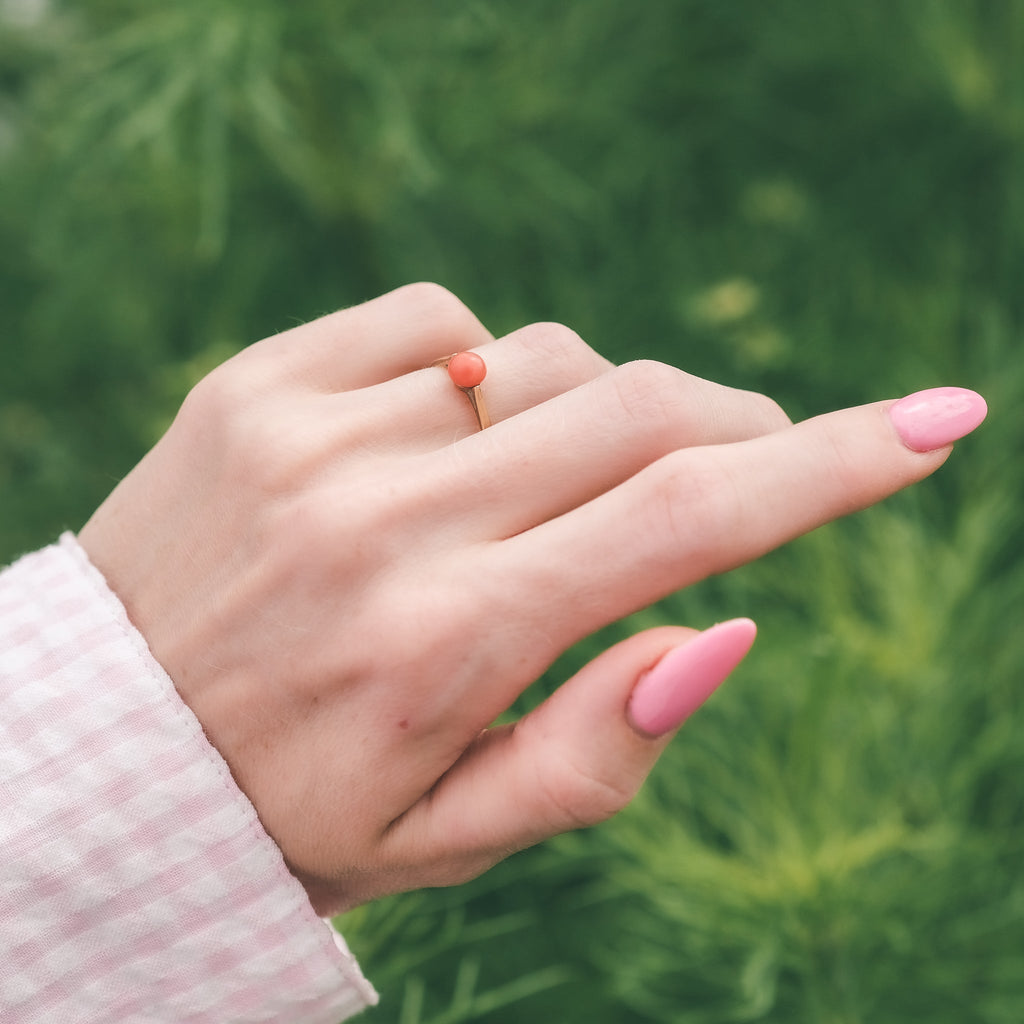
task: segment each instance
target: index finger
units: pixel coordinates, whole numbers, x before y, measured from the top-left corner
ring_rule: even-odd
[[[983,398],[971,391],[944,388],[908,397],[823,415],[776,432],[736,443],[677,450],[653,463],[628,480],[574,510],[497,544],[495,555],[502,564],[491,573],[505,588],[534,597],[523,605],[533,609],[548,636],[556,630],[565,645],[680,588],[752,560],[819,525],[872,504],[934,472],[948,458],[952,442],[977,427],[987,412]]]

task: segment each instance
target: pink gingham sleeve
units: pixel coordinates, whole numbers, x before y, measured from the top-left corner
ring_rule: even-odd
[[[234,1024],[240,1022],[335,1024],[377,1000],[339,934],[317,916],[221,759],[107,586],[70,534],[58,544],[27,556],[0,574],[0,1020],[25,1024],[71,1020],[79,1024]]]

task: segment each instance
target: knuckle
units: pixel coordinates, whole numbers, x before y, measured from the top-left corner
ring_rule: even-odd
[[[467,339],[460,347],[479,344],[486,332],[479,321],[466,304],[447,288],[436,283],[423,281],[403,286],[395,293],[415,311],[417,318],[430,325],[432,330],[440,336]]]
[[[619,366],[611,375],[617,400],[626,414],[633,420],[659,428],[667,427],[675,423],[683,409],[683,374],[675,368],[653,360],[637,360]]]
[[[547,359],[570,360],[597,355],[575,330],[556,322],[539,322],[528,325],[516,333],[521,346],[530,354]]]
[[[558,829],[590,827],[606,820],[622,810],[634,797],[641,781],[637,779],[626,780],[601,774],[592,768],[582,766],[563,752],[556,751],[540,773],[539,783],[556,820],[555,824]]]
[[[418,281],[403,286],[394,293],[413,305],[438,308],[463,305],[459,299],[447,288],[434,282],[426,281]]]
[[[719,554],[742,529],[741,489],[721,461],[707,454],[683,450],[669,454],[655,464],[651,500],[645,504],[653,520],[647,526],[665,537],[673,557],[686,563],[688,577],[696,579],[708,574],[717,563]]]
[[[206,439],[205,444],[223,444],[240,431],[240,421],[247,420],[255,401],[254,388],[230,361],[214,370],[192,387],[182,406],[178,418]]]
[[[298,458],[294,444],[289,443],[289,431],[281,429],[281,423],[255,377],[234,363],[227,363],[212,372],[195,385],[186,397],[178,416],[188,441],[210,455],[219,467],[219,472],[226,484],[275,493],[286,490],[293,484]]]
[[[557,382],[564,391],[608,372],[612,365],[598,353],[574,330],[558,322],[540,322],[525,326],[509,337],[521,349],[522,357],[518,364],[541,376],[549,383]]]
[[[827,418],[822,421],[824,428],[818,448],[818,464],[820,468],[821,497],[831,494],[849,496],[864,494],[866,479],[878,471],[878,464],[872,462],[858,436],[845,430],[837,429]],[[860,501],[853,500],[851,505],[861,505]]]
[[[792,426],[792,420],[782,408],[777,401],[766,395],[756,392],[749,392],[749,398],[752,403],[754,410],[766,432],[772,432]]]
[[[688,443],[720,443],[778,431],[793,424],[775,400],[756,392],[739,391],[697,378],[675,367],[653,360],[638,360],[621,365],[610,375],[616,401],[631,421],[646,430],[663,431]]]

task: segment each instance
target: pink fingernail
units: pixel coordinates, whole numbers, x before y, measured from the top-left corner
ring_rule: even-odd
[[[896,402],[889,410],[891,419],[900,437],[906,446],[916,452],[928,452],[944,447],[970,433],[985,419],[987,408],[985,400],[977,393],[963,388],[943,387],[914,393]]]
[[[758,628],[751,619],[740,618],[713,626],[685,644],[670,651],[636,683],[629,705],[628,716],[632,725],[641,732],[652,737],[660,736],[675,729],[700,707],[742,660],[752,646]]]

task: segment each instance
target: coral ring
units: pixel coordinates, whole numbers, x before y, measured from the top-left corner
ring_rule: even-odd
[[[486,376],[486,364],[480,355],[471,351],[462,351],[435,361],[432,365],[445,367],[452,382],[465,393],[471,403],[481,429],[491,426],[491,422],[480,386]]]
[[[486,375],[486,366],[483,359],[479,354],[469,351],[464,351],[453,355],[448,361],[447,366],[448,375],[455,385],[463,389],[470,389],[480,386]]]

